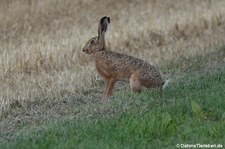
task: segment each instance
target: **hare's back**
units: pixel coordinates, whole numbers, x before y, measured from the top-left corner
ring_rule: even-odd
[[[112,52],[111,51],[107,53],[107,60],[110,61],[110,65],[114,66],[120,70],[124,70],[124,69],[128,71],[134,71],[139,68],[139,67],[145,63],[144,61],[133,57],[128,55],[114,52]]]
[[[95,59],[97,67],[98,67],[105,70],[120,76],[121,77],[128,77],[134,72],[142,65],[143,65],[144,61],[140,60],[128,55],[123,54],[110,51],[102,51],[95,54]]]

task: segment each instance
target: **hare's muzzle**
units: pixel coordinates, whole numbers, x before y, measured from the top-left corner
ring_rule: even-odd
[[[88,55],[90,52],[91,51],[87,48],[83,48],[83,52],[87,53]]]

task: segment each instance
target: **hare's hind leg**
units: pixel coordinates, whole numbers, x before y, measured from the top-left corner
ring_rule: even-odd
[[[115,78],[111,78],[105,81],[106,83],[105,89],[104,92],[102,99],[104,100],[111,96],[112,96],[113,88],[117,80]]]
[[[136,93],[140,93],[141,91],[141,83],[138,76],[136,74],[132,74],[130,78],[130,85],[132,92]]]

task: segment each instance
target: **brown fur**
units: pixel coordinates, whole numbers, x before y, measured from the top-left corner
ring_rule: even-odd
[[[112,96],[112,93],[114,85],[119,79],[130,79],[130,83],[131,89],[133,92],[140,93],[141,91],[141,86],[149,88],[158,87],[162,88],[164,82],[163,81],[159,71],[153,66],[150,64],[142,60],[123,54],[107,50],[105,46],[105,40],[104,36],[107,29],[107,25],[111,22],[110,21],[109,17],[104,17],[100,20],[99,24],[98,33],[98,37],[95,37],[89,40],[83,49],[84,53],[91,54],[95,61],[96,67],[97,70],[101,77],[105,80],[106,84],[105,90],[102,99],[106,99],[107,97]]]

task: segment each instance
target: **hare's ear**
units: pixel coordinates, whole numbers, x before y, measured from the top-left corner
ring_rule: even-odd
[[[110,17],[105,16],[101,18],[99,22],[98,29],[98,37],[104,36],[104,35],[107,30],[108,24],[110,24]]]

